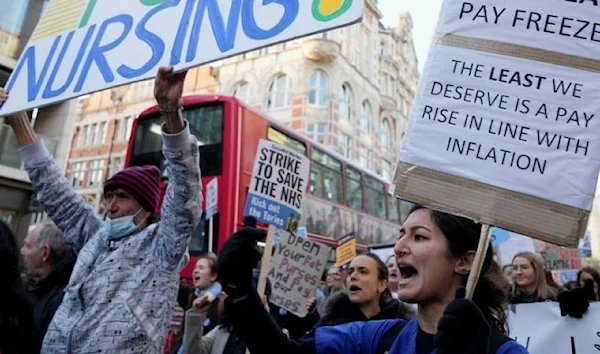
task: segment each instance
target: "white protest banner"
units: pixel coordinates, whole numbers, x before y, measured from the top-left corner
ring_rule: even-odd
[[[178,71],[299,37],[358,22],[363,16],[364,0],[274,0],[270,1],[248,0],[106,0],[99,1],[73,0],[52,0],[40,20],[28,44],[24,50],[8,82],[7,89],[11,94],[10,98],[0,110],[0,116],[57,102],[89,93],[150,78],[155,75],[159,66],[172,65]]]
[[[575,354],[584,354],[600,353],[600,303],[590,303],[590,307],[582,319],[576,319],[569,316],[561,316],[558,302],[544,302],[542,303],[511,305],[508,318],[510,336],[527,349],[530,354],[570,353]]]
[[[599,168],[600,108],[597,103],[600,98],[600,28],[595,7],[589,2],[549,0],[543,2],[515,0],[470,2],[457,0],[445,0],[434,43],[423,73],[400,155],[395,177],[396,195],[401,198],[447,212],[468,217],[483,223],[565,246],[576,247],[580,237],[584,234],[595,191]]]
[[[279,229],[294,230],[298,223],[301,217],[303,202],[308,182],[310,161],[307,157],[290,148],[262,139],[259,144],[249,191],[246,202],[244,214],[254,216],[256,220],[273,226]]]
[[[213,178],[207,185],[205,218],[208,220],[217,213],[218,203],[218,185],[217,178]]]
[[[294,235],[288,232],[283,231],[281,237],[281,243],[276,249],[268,276],[271,283],[272,293],[269,301],[274,304],[300,317],[305,317],[308,312],[307,299],[314,296],[327,262],[328,257],[331,251],[330,247]]]

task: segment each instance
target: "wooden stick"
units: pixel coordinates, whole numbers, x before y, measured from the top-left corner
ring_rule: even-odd
[[[269,270],[272,257],[272,253],[275,233],[277,232],[275,226],[269,226],[267,236],[265,241],[265,245],[261,261],[261,266],[258,284],[257,288],[259,295],[263,295],[265,291],[267,283],[268,275]]]
[[[467,282],[466,293],[465,298],[472,299],[476,286],[480,276],[484,260],[488,249],[490,237],[491,237],[490,226],[483,223],[477,251]]]

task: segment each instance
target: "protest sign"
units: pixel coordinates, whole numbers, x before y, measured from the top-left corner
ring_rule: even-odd
[[[582,267],[581,256],[579,250],[575,249],[562,248],[551,251],[541,253],[544,260],[546,270],[578,270]]]
[[[159,66],[172,65],[178,71],[299,37],[358,22],[364,12],[364,1],[350,0],[283,0],[267,1],[243,0],[109,0],[97,1],[75,0],[51,0],[16,65],[6,87],[12,96],[0,110],[0,116],[57,102],[89,93],[154,77]]]
[[[356,244],[356,239],[352,233],[339,240],[336,249],[336,266],[340,267],[350,263],[357,255]]]
[[[283,232],[281,236],[281,243],[276,249],[268,276],[271,283],[272,293],[269,301],[274,304],[300,317],[305,317],[308,311],[306,304],[308,298],[314,296],[322,274],[326,266],[327,259],[331,251],[330,247],[294,235],[288,232]]]
[[[213,217],[217,213],[218,201],[218,185],[217,178],[213,178],[207,185],[206,190],[207,188],[206,197],[206,204],[205,217],[207,220]]]
[[[290,148],[262,139],[259,144],[257,155],[255,162],[244,214],[253,216],[259,221],[280,229],[294,230],[300,219],[302,211],[302,205],[305,195],[309,175],[310,161],[307,157]]]
[[[597,156],[600,139],[600,122],[598,100],[600,94],[599,33],[596,13],[590,2],[562,1],[545,1],[543,8],[535,1],[506,0],[500,3],[489,0],[474,2],[446,0],[443,6],[436,37],[424,70],[401,151],[395,176],[396,196],[407,200],[508,230],[565,246],[575,247],[585,230],[594,195],[600,162]]]
[[[508,318],[510,336],[527,349],[530,354],[567,353],[600,353],[600,303],[590,303],[590,307],[582,319],[576,319],[569,316],[562,317],[558,302],[544,302],[542,303],[511,305]]]

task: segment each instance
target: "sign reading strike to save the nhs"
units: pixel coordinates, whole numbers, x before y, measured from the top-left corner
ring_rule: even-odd
[[[172,65],[178,71],[280,42],[357,22],[363,17],[364,1],[360,0],[93,0],[52,0],[43,15],[8,82],[7,89],[12,95],[0,110],[0,116],[57,102],[89,93],[154,77],[159,66]]]
[[[310,162],[307,157],[287,147],[263,139],[260,141],[254,167],[249,191],[246,202],[244,214],[253,216],[259,221],[276,227],[276,228],[295,231],[302,214],[302,205],[306,191],[309,174]]]

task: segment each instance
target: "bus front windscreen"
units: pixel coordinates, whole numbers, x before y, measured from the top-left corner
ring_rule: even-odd
[[[201,173],[203,177],[214,176],[222,174],[223,146],[223,116],[224,112],[222,102],[207,105],[197,106],[184,109],[183,116],[189,123],[191,133],[196,136],[198,143]],[[158,115],[145,117],[140,117],[138,121],[129,165],[133,166],[154,165],[160,168],[163,178],[167,178],[162,148],[161,128],[163,123],[163,118]]]

